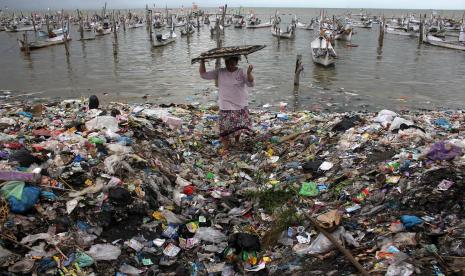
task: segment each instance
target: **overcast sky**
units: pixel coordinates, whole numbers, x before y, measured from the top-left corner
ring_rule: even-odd
[[[326,8],[374,8],[397,9],[452,9],[465,10],[465,0],[387,0],[321,0],[287,0],[283,1],[273,0],[231,0],[227,1],[205,0],[199,0],[195,3],[202,7],[217,7],[226,4],[231,7],[239,6],[250,7],[303,7]],[[101,8],[104,4],[106,0],[0,0],[0,4],[1,8],[9,7],[11,9],[42,9],[46,8],[59,9],[63,8],[67,9],[74,8],[88,9],[93,8]],[[171,0],[159,0],[152,2],[145,0],[107,0],[108,8],[144,8],[146,3],[152,6],[155,2],[157,7],[163,7],[168,4],[168,7],[182,7],[180,6],[190,7],[193,1]]]

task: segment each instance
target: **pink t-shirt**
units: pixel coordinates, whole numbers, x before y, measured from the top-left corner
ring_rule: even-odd
[[[246,86],[251,87],[255,86],[255,82],[249,82],[247,79],[247,71],[239,67],[235,72],[230,72],[225,68],[220,68],[201,74],[202,79],[211,80],[218,78],[219,94],[219,98],[218,102],[220,110],[239,110],[244,108],[248,106],[248,92]]]

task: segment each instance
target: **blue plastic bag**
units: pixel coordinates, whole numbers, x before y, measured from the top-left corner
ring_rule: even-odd
[[[20,200],[12,196],[8,198],[10,209],[11,212],[16,213],[22,214],[25,213],[31,209],[37,202],[39,198],[40,194],[40,188],[32,186],[26,186],[23,190],[22,196]]]
[[[416,216],[408,215],[404,215],[402,216],[401,217],[401,221],[404,225],[406,229],[413,227],[422,223],[423,223],[423,220]]]

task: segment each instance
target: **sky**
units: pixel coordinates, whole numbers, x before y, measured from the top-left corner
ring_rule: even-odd
[[[465,10],[465,0],[391,0],[387,1],[383,0],[284,0],[230,0],[226,1],[210,0],[197,0],[196,3],[201,7],[217,7],[226,4],[231,7],[236,7],[240,6],[247,7],[298,7],[321,8],[368,8],[399,9],[444,9]],[[77,8],[84,9],[91,9],[103,7],[105,0],[0,0],[0,7],[4,10],[6,6],[10,9],[44,9],[48,8],[55,9],[73,9]],[[107,0],[109,9],[130,8],[144,8],[147,3],[152,7],[155,2],[157,7],[182,7],[190,7],[193,1],[173,0],[159,0],[150,2],[149,0]]]

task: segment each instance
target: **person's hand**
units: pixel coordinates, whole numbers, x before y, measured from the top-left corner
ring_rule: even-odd
[[[252,73],[253,67],[252,63],[251,65],[250,63],[247,70],[247,74],[248,74]]]

